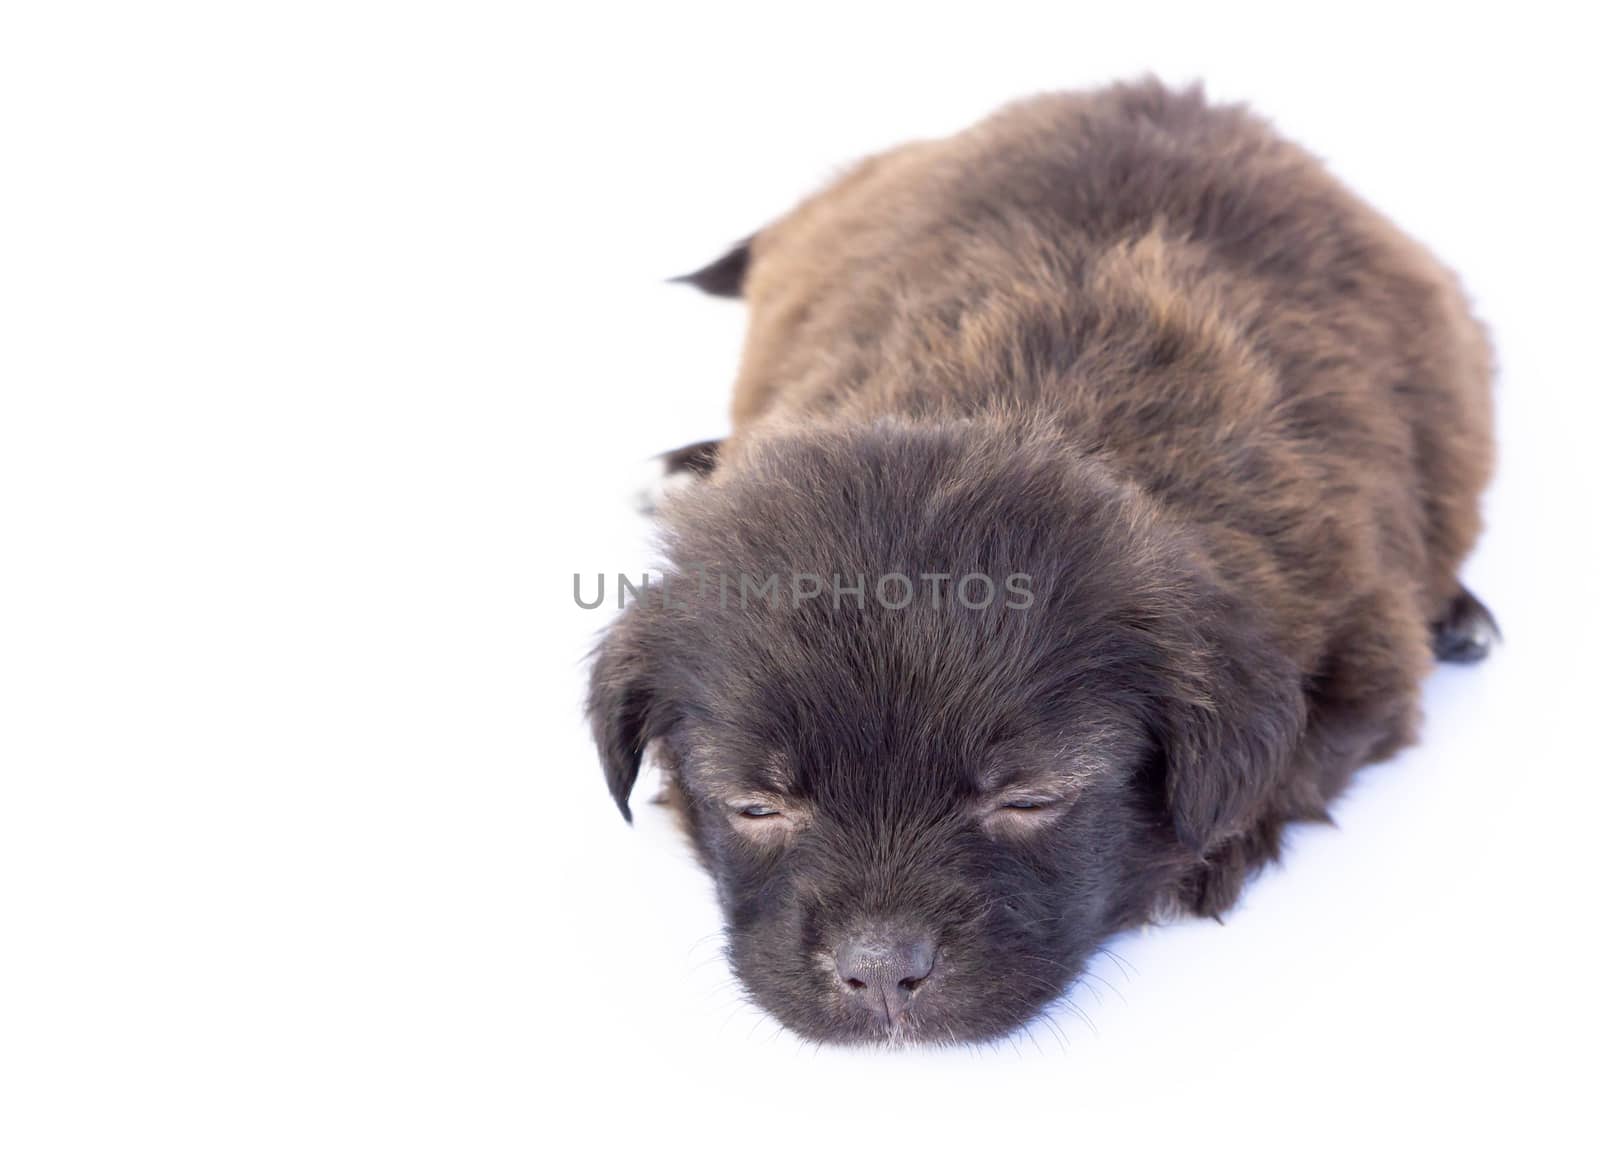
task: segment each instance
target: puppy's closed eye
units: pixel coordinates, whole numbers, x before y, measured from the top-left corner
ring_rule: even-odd
[[[1053,746],[1028,746],[1024,743],[996,751],[977,776],[976,816],[985,829],[997,833],[1025,834],[1055,826],[1093,786],[1114,785],[1130,776],[1146,750],[1137,734],[1121,727],[1114,717],[1102,716],[1075,729],[1073,736]]]
[[[734,806],[737,813],[747,819],[771,819],[784,817],[784,812],[777,807],[762,803],[757,802]]]
[[[980,811],[980,820],[987,829],[997,832],[1024,833],[1043,828],[1054,823],[1071,807],[1081,791],[1081,785],[1071,784],[1041,788],[1011,789],[988,797]]]
[[[802,829],[809,821],[804,810],[799,805],[784,801],[772,796],[736,795],[723,799],[723,804],[733,830],[755,842],[775,845],[784,842],[794,833]]]

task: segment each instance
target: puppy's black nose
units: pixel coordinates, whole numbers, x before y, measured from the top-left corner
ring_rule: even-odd
[[[859,1003],[878,1017],[892,1024],[900,1019],[916,990],[930,975],[934,966],[935,948],[931,937],[923,934],[894,932],[878,929],[868,929],[851,935],[836,950],[837,974],[847,1000]]]

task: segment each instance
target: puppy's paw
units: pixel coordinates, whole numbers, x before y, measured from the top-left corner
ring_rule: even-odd
[[[1486,659],[1493,644],[1501,638],[1500,630],[1488,608],[1467,589],[1462,586],[1448,606],[1444,615],[1432,627],[1432,647],[1437,660],[1446,663],[1471,664]]]
[[[651,516],[658,512],[661,505],[669,494],[682,486],[710,473],[715,466],[721,440],[710,440],[695,443],[660,454],[649,462],[647,475],[636,495],[636,505],[640,513]]]

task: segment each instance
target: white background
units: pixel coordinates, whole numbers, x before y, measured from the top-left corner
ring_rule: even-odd
[[[1594,1167],[1595,487],[1594,103],[1588,40],[1558,6],[1130,5],[651,8],[452,4],[77,5],[8,3],[0,16],[0,786],[0,1166],[9,1169],[915,1168],[1254,1168],[1522,1159],[1529,1168]],[[571,603],[572,573],[642,569],[648,535],[628,506],[640,459],[722,431],[743,311],[660,280],[703,263],[865,151],[961,127],[1010,97],[1148,72],[1254,103],[1460,271],[1499,341],[1502,464],[1468,582],[1497,610],[1509,641],[1483,669],[1442,669],[1428,682],[1426,740],[1394,763],[1366,771],[1329,828],[1304,829],[1224,924],[1188,922],[1123,938],[1049,1023],[989,1048],[890,1054],[815,1049],[742,1004],[721,960],[711,893],[660,811],[643,803],[630,831],[612,809],[580,717],[582,662],[598,618]]]

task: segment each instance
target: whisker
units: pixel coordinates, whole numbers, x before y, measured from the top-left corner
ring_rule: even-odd
[[[1138,972],[1137,968],[1108,946],[1102,946],[1097,950],[1097,954],[1104,954],[1112,960],[1126,979],[1131,979]]]
[[[1068,997],[1064,997],[1063,1001],[1068,1010],[1085,1023],[1093,1034],[1098,1038],[1099,1032],[1097,1027],[1089,1016]]]
[[[1125,1006],[1129,1004],[1123,992],[1107,979],[1101,975],[1093,972],[1092,969],[1085,969],[1081,977],[1098,982],[1119,998]]]

